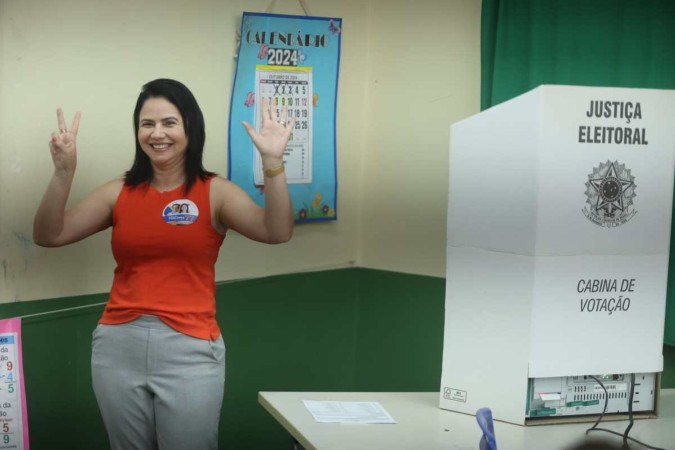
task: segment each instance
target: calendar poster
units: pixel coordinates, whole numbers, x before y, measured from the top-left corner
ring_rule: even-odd
[[[0,450],[8,449],[23,450],[29,450],[28,425],[24,384],[21,339],[21,320],[17,318],[0,320]]]
[[[296,222],[335,220],[337,216],[336,196],[337,192],[336,148],[336,101],[340,53],[341,19],[252,13],[243,13],[241,39],[230,109],[228,178],[245,190],[260,206],[264,206],[264,181],[261,159],[241,123],[245,120],[259,130],[261,123],[261,98],[266,98],[279,115],[285,106],[288,110],[288,121],[295,118],[295,126],[284,154],[284,164]]]

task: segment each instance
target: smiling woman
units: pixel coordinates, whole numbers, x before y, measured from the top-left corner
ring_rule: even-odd
[[[49,144],[55,170],[34,220],[34,240],[38,245],[56,247],[74,242],[112,226],[112,250],[117,264],[108,301],[92,340],[92,383],[112,449],[217,449],[218,427],[224,389],[225,347],[215,316],[215,265],[226,231],[230,228],[254,240],[271,244],[289,241],[293,228],[293,216],[282,159],[294,122],[286,128],[287,108],[277,118],[264,99],[261,105],[262,125],[258,132],[247,123],[242,124],[260,153],[265,171],[265,208],[259,207],[241,188],[203,168],[202,157],[205,139],[204,118],[194,96],[182,83],[162,78],[144,85],[133,113],[136,138],[134,163],[124,177],[108,181],[72,208],[65,209],[76,168],[76,139],[80,122],[79,112],[68,130],[62,109],[57,110],[59,133],[53,133]]]
[[[137,136],[139,145],[154,167],[154,175],[153,186],[161,191],[169,190],[183,184],[183,167],[185,163],[185,156],[187,145],[187,140],[180,112],[173,104],[164,98],[158,97],[146,99],[140,112],[139,125]],[[180,173],[181,177],[177,179],[177,185],[171,185],[163,186],[159,184],[162,178],[170,178],[173,171]]]
[[[136,147],[134,163],[125,176],[125,183],[132,186],[137,186],[143,183],[149,183],[159,189],[171,189],[184,183],[184,192],[189,191],[196,178],[206,179],[215,175],[205,170],[202,164],[202,158],[205,139],[204,117],[192,93],[181,84],[173,80],[156,80],[145,85],[137,100],[133,115],[136,135]]]

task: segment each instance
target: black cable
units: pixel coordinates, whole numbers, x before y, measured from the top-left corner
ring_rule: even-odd
[[[608,393],[604,385],[599,379],[592,375],[588,376],[593,379],[600,385],[604,392],[605,396],[605,402],[604,407],[602,412],[592,427],[586,431],[586,434],[591,431],[593,431],[601,421],[605,414],[607,410],[608,404]]]
[[[597,378],[595,376],[589,375],[589,377],[595,380],[602,388],[605,394],[605,404],[602,412],[592,427],[586,430],[586,434],[592,431],[604,431],[624,438],[624,447],[628,447],[627,441],[631,441],[652,450],[667,450],[663,448],[654,447],[644,443],[634,438],[628,436],[628,433],[633,424],[632,411],[632,406],[634,386],[634,374],[631,374],[631,388],[629,410],[630,423],[629,425],[623,434],[604,428],[597,428],[597,426],[601,421],[607,410],[608,404],[608,393],[603,383]]]
[[[628,435],[627,439],[645,447],[645,448],[653,450],[668,450],[668,449],[656,447],[651,446],[636,439],[629,436]],[[587,434],[590,431],[602,431],[610,433],[616,435],[623,438],[623,434],[612,430],[601,428],[593,428],[595,429],[591,429],[587,430]]]
[[[635,383],[635,374],[631,372],[631,383],[629,399],[628,408],[629,420],[629,424],[623,434],[623,439],[624,447],[628,449],[628,436],[629,432],[632,427],[634,422],[633,419],[633,413],[632,408],[634,395]]]

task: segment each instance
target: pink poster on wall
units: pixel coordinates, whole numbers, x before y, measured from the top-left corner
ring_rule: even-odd
[[[21,318],[16,318],[0,320],[0,450],[8,449],[17,450],[29,450],[28,425],[23,370],[21,332]]]

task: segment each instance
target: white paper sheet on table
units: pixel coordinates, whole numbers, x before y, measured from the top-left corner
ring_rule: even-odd
[[[385,410],[379,402],[363,402],[325,401],[303,400],[305,406],[317,422],[326,423],[341,423],[345,422],[358,423],[396,423],[389,413]]]

